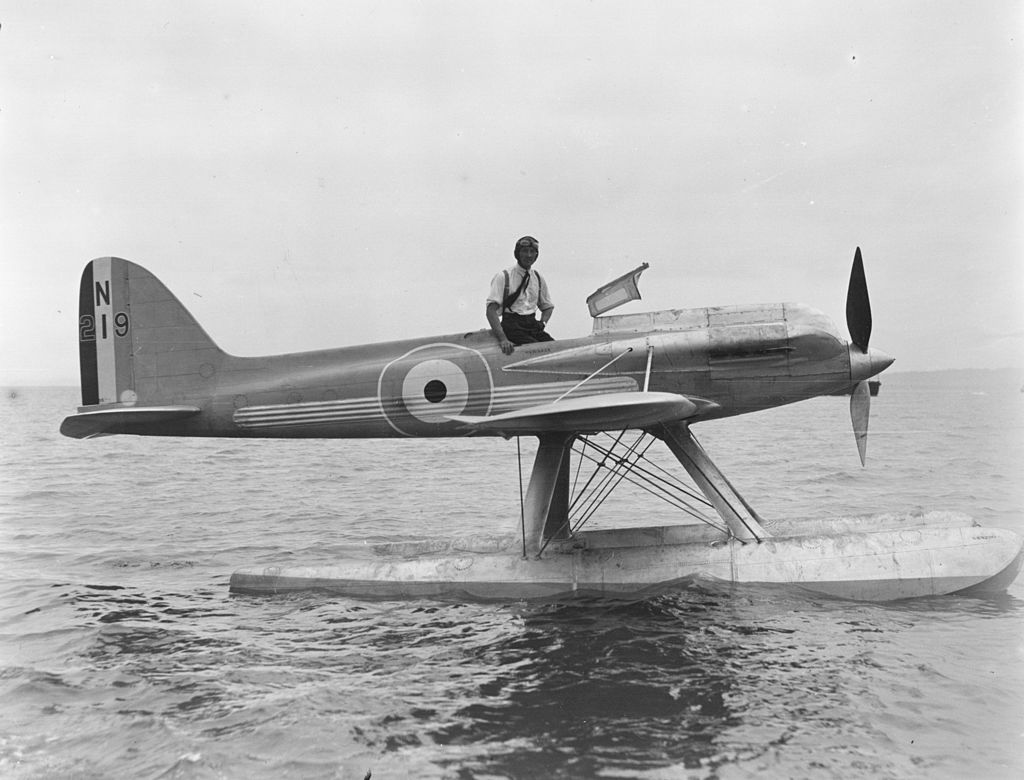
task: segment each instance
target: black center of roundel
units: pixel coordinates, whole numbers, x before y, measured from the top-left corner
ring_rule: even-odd
[[[427,401],[431,403],[439,403],[445,399],[447,394],[447,390],[446,386],[442,381],[435,379],[427,383],[424,388],[424,395]]]

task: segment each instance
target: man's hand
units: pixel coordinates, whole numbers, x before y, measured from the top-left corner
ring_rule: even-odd
[[[514,346],[510,340],[506,336],[500,323],[498,304],[489,301],[486,308],[486,316],[492,332],[498,341],[502,352],[506,355],[512,354],[514,350]]]

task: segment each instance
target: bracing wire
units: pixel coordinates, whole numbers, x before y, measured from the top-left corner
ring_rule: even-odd
[[[662,500],[674,508],[679,510],[697,520],[723,532],[727,532],[727,529],[721,526],[690,504],[686,500],[675,494],[669,488],[676,486],[657,485],[651,480],[638,479],[626,474],[624,480],[653,496]],[[711,507],[710,503],[700,497],[699,502]],[[686,493],[677,489],[677,492]]]
[[[586,507],[582,511],[582,515],[574,527],[573,532],[579,529],[596,511],[623,479],[630,470],[633,464],[630,460],[634,455],[638,446],[643,439],[641,435],[628,447],[625,454],[619,458],[611,457],[614,467],[608,468],[607,472],[603,477]],[[642,453],[635,457],[642,457]]]
[[[580,457],[579,467],[581,467],[583,456],[596,463],[597,467],[591,474],[587,481],[578,493],[574,491],[573,495],[575,496],[569,507],[570,515],[574,510],[578,501],[582,499],[599,473],[599,469],[604,466],[607,459],[612,458],[612,451],[618,444],[626,431],[622,431],[613,441],[612,448],[608,449],[603,449],[591,442],[589,446],[602,453],[603,457],[600,461],[586,454],[584,449],[580,451]]]
[[[582,522],[573,527],[571,520],[572,512],[572,507],[575,502],[571,502],[565,521],[560,525],[555,534],[553,534],[546,539],[538,553],[538,557],[544,552],[552,539],[565,529],[568,528],[571,534],[576,532],[582,526]],[[588,486],[599,470],[598,467],[587,482]],[[604,493],[605,498],[609,494],[614,487],[614,485]],[[620,440],[625,431],[621,431],[616,441]],[[583,491],[577,495],[577,499],[583,496]],[[585,485],[584,491],[587,489]]]
[[[716,493],[724,504],[733,514],[756,541],[761,542],[762,538],[752,529],[748,520],[739,513],[719,487],[712,481],[704,469],[689,456],[687,458],[695,469],[699,472],[707,483]],[[740,501],[744,508],[748,506],[746,501],[738,494],[725,477],[721,475],[726,484]],[[702,451],[706,454],[701,445],[694,438],[693,440]],[[669,432],[678,441],[678,439],[673,432]],[[746,543],[742,538],[741,542]]]
[[[671,488],[685,495],[693,501],[706,507],[713,508],[713,504],[702,494],[690,488],[676,476],[648,458],[643,458],[644,462],[649,465],[652,470],[638,466],[634,468],[640,475],[651,482],[666,486],[661,488],[667,492]],[[599,449],[596,444],[594,449]]]
[[[559,533],[568,528],[571,535],[576,534],[595,514],[619,485],[625,481],[666,502],[671,507],[724,534],[730,534],[729,528],[706,514],[704,510],[717,511],[714,503],[704,495],[682,481],[679,477],[647,457],[647,452],[657,439],[648,432],[642,430],[632,442],[625,441],[626,431],[620,431],[615,435],[607,431],[602,434],[612,441],[608,446],[597,443],[592,436],[577,436],[578,445],[571,447],[579,458],[571,490],[571,496],[566,519],[561,528],[544,541],[538,554],[542,554],[548,545]],[[579,486],[584,458],[594,466],[583,485]],[[525,513],[522,495],[522,475],[520,462],[521,511],[525,556]],[[745,500],[737,494],[741,503],[749,509]],[[740,515],[740,521],[749,526]]]
[[[519,476],[519,486],[521,530],[523,558],[527,558],[527,552],[525,526],[525,508],[523,492],[522,463],[520,443],[520,437],[516,436],[517,446],[517,460]]]
[[[622,443],[623,431],[613,438],[612,444],[608,448],[588,440],[589,449],[601,457],[595,456],[585,448],[577,451],[580,456],[595,464],[595,471],[579,493],[575,495],[570,508],[573,534],[595,514],[617,485],[624,480],[667,503],[697,520],[723,532],[728,531],[707,516],[694,504],[709,508],[714,507],[705,497],[690,489],[664,469],[646,457],[646,452],[654,442],[653,436],[640,448],[648,434],[641,433],[635,441],[627,445]],[[627,450],[622,456],[615,452],[621,446]],[[605,470],[595,484],[595,476]]]
[[[583,463],[583,459],[582,457],[578,459],[576,472],[574,476],[572,485],[570,491],[570,495],[575,495],[576,489]],[[586,450],[587,445],[588,436],[579,437],[578,435],[577,440],[582,440],[581,450]]]

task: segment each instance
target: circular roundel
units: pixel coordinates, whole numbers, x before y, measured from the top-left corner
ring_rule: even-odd
[[[444,400],[447,396],[448,389],[444,382],[438,379],[433,379],[428,382],[424,389],[424,396],[430,403],[435,404]]]
[[[431,344],[414,349],[385,366],[378,381],[378,397],[382,410],[390,425],[399,433],[411,436],[450,435],[458,433],[460,425],[450,420],[453,415],[486,415],[490,409],[492,384],[489,366],[478,351],[452,344]]]
[[[406,373],[402,386],[402,395],[407,411],[419,420],[430,423],[445,423],[449,415],[460,414],[465,410],[468,399],[469,384],[464,371],[455,363],[449,360],[439,359],[428,359],[415,365]]]

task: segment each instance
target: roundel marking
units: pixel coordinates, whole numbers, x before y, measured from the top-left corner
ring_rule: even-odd
[[[409,436],[451,435],[458,432],[458,424],[451,421],[450,416],[463,414],[484,415],[490,411],[493,384],[489,365],[478,351],[452,343],[436,343],[415,348],[385,366],[378,379],[378,402],[390,426],[398,433]]]
[[[430,423],[446,423],[449,415],[456,415],[464,412],[469,398],[469,384],[465,372],[454,362],[442,359],[430,359],[417,364],[408,371],[403,382],[402,395],[407,411],[418,419]]]
[[[435,404],[444,400],[447,395],[447,387],[442,381],[434,379],[428,382],[424,389],[425,398],[430,402]]]

